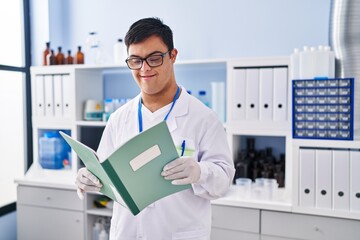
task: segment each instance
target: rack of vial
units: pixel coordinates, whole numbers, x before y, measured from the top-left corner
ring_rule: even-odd
[[[292,88],[293,92],[293,138],[319,139],[340,140],[353,140],[354,118],[354,78],[334,78],[330,79],[320,79],[298,80],[293,80]]]

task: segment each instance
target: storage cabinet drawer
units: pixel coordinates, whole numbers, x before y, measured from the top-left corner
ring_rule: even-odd
[[[299,214],[268,211],[262,211],[261,218],[261,228],[262,234],[266,235],[311,240],[337,240],[346,238],[346,240],[358,240],[360,236],[360,221],[336,218],[332,218]]]
[[[216,228],[212,228],[211,233],[211,240],[238,240],[242,239],[251,240],[260,240],[260,234],[254,233],[243,232],[225,229]]]
[[[84,211],[84,202],[78,198],[75,190],[52,189],[48,188],[41,187],[23,186],[18,186],[18,204],[22,204],[38,206],[43,207],[51,207],[63,209]]]
[[[17,236],[18,240],[69,240],[73,239],[80,240],[85,239],[84,222],[84,213],[82,212],[39,207],[23,205],[19,205],[17,208],[17,225],[18,231]]]
[[[237,207],[224,206],[216,205],[212,205],[212,228],[218,228],[242,231],[254,233],[260,233],[260,210]]]

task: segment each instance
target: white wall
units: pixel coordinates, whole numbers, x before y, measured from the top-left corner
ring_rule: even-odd
[[[123,37],[131,24],[138,19],[145,17],[158,16],[173,29],[175,44],[179,51],[179,60],[191,59],[234,58],[253,56],[268,56],[289,55],[295,47],[324,45],[328,43],[328,27],[330,7],[330,0],[251,0],[174,0],[170,1],[158,0],[149,1],[145,0],[128,1],[118,0],[65,0],[59,1],[53,0],[49,0],[50,40],[54,49],[61,45],[65,53],[69,48],[74,52],[79,44],[84,47],[88,32],[94,30],[98,32],[111,62],[113,45],[119,37]],[[33,48],[33,65],[40,65],[42,57],[38,49]],[[43,47],[48,39],[41,39],[37,38],[37,42],[32,42],[33,46],[40,41]],[[43,0],[33,0],[33,5],[39,5]],[[46,25],[32,26],[37,28],[36,33]]]

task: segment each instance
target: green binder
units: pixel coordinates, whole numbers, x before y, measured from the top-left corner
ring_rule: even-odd
[[[77,154],[90,172],[97,176],[103,185],[100,192],[126,207],[135,215],[152,203],[171,194],[190,188],[191,184],[185,185],[172,185],[170,181],[163,178],[160,173],[165,165],[169,162],[179,157],[179,156],[165,121],[160,123],[134,137],[115,150],[107,159],[103,161],[99,159],[95,151],[64,133],[60,132],[62,136]]]

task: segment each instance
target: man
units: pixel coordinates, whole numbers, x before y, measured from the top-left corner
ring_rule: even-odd
[[[156,18],[145,18],[134,23],[130,28],[125,38],[125,42],[129,56],[126,61],[127,65],[131,69],[133,77],[142,92],[132,100],[111,115],[105,129],[97,151],[100,157],[104,158],[109,155],[120,145],[134,136],[162,121],[166,121],[176,146],[185,144],[185,155],[165,165],[161,176],[175,184],[192,184],[191,188],[171,195],[161,199],[152,204],[135,216],[127,209],[116,203],[114,204],[113,215],[111,222],[110,239],[116,240],[131,239],[163,240],[176,239],[209,239],[211,228],[211,209],[210,200],[218,198],[224,195],[231,184],[235,172],[224,129],[214,112],[188,93],[184,88],[177,85],[174,72],[174,65],[178,52],[174,47],[171,29],[160,20]],[[98,179],[83,167],[78,173],[77,182],[80,194],[84,191],[98,191],[102,186]]]

